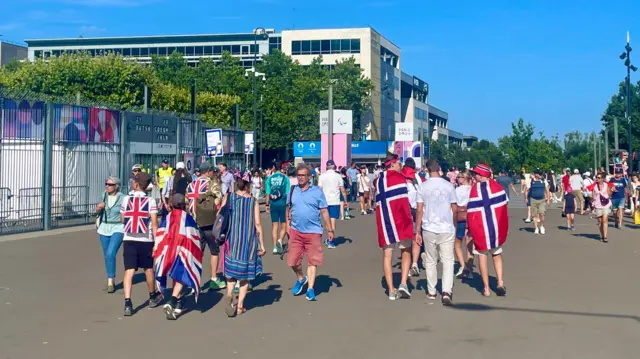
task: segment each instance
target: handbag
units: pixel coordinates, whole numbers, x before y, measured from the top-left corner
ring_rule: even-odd
[[[219,245],[225,243],[230,228],[231,206],[231,202],[229,199],[230,195],[224,195],[227,197],[227,201],[224,206],[221,206],[212,229],[212,234]]]
[[[104,194],[102,203],[104,203],[105,207],[97,213],[97,217],[95,223],[96,228],[97,230],[100,226],[103,220],[103,217],[107,203],[106,202],[106,191]]]
[[[596,187],[598,194],[599,192],[599,199],[600,203],[602,206],[606,206],[609,204],[610,200],[609,198],[603,196],[601,191],[600,190],[599,185],[596,184],[595,189]]]

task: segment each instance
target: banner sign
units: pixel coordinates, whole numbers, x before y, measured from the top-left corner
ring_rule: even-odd
[[[206,147],[206,151],[208,156],[217,157],[222,157],[224,154],[222,143],[222,129],[209,129],[205,131]]]
[[[413,129],[413,123],[396,123],[395,126],[395,141],[412,141],[414,140]]]
[[[333,134],[352,134],[353,125],[352,114],[352,110],[339,110],[333,109]],[[329,114],[328,110],[321,110],[320,113],[320,134],[324,134],[328,133],[329,129],[328,122]]]

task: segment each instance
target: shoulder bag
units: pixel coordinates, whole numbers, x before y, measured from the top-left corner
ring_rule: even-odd
[[[104,213],[107,205],[106,198],[106,193],[105,191],[103,198],[103,202],[105,207],[97,213],[95,224],[97,230],[100,226],[103,220]]]

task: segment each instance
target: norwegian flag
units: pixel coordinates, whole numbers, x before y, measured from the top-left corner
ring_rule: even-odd
[[[195,221],[191,215],[184,211],[175,208],[162,222],[157,233],[156,244],[153,255],[154,259],[154,270],[157,287],[161,294],[166,287],[167,277],[194,290],[196,300],[200,291],[203,251],[200,245],[200,235]]]
[[[509,222],[507,206],[508,200],[505,192],[502,186],[497,182],[493,180],[475,183],[470,192],[470,197],[467,207],[467,223],[477,251],[485,251],[502,246],[506,242],[509,226]]]
[[[403,240],[412,239],[414,233],[413,228],[414,224],[411,212],[406,179],[401,173],[393,170],[381,172],[376,182],[376,222],[377,226],[379,247],[383,248],[388,245],[396,243]]]
[[[201,195],[206,193],[208,186],[208,180],[199,178],[189,184],[187,191],[188,205],[189,212],[195,217],[195,206],[197,198]]]
[[[146,197],[140,197],[128,196],[122,212],[124,221],[124,232],[129,233],[149,233],[150,209],[150,198]]]

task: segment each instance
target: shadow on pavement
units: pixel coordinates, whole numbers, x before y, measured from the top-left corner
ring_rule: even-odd
[[[255,289],[251,292],[247,294],[245,301],[245,307],[249,309],[268,306],[273,304],[281,299],[283,291],[279,289],[281,286],[277,284],[272,284],[267,287],[263,289]]]
[[[401,273],[397,272],[393,272],[393,283],[396,288],[397,289],[401,282]],[[411,280],[414,277],[409,277],[407,281],[407,286],[410,292],[417,289],[413,284]],[[387,289],[386,280],[383,274],[381,277],[381,287],[387,291],[387,294],[389,289],[388,287]],[[422,280],[424,288],[426,288],[426,279],[425,279],[423,280]],[[418,282],[422,282],[419,279]],[[422,276],[422,271],[421,274]]]
[[[518,230],[522,232],[534,233],[534,228],[530,227],[523,227]]]
[[[606,318],[629,319],[640,322],[640,316],[619,314],[603,313],[575,312],[569,311],[549,310],[525,308],[516,308],[493,306],[476,303],[457,303],[451,308],[455,310],[480,311],[509,311],[531,313],[541,314],[564,315],[580,316],[593,317]]]
[[[463,279],[461,282],[476,290],[478,293],[482,294],[484,290],[484,285],[481,277],[479,273],[474,273],[472,277]],[[497,285],[497,277],[489,275],[489,285],[491,292],[495,292]]]
[[[144,283],[146,280],[144,272],[134,274],[132,281],[132,286],[136,286],[135,285],[140,283]],[[123,283],[121,282],[117,284],[116,283],[115,288],[116,292],[122,290],[123,290]]]
[[[353,243],[353,240],[349,238],[346,238],[342,236],[341,236],[334,238],[334,243],[336,246],[340,246],[346,243],[350,243],[349,244]]]
[[[339,288],[343,286],[340,280],[336,278],[331,277],[327,275],[318,275],[315,283],[314,287],[316,294],[324,293],[328,293],[331,287],[335,286]]]
[[[599,234],[591,233],[581,233],[579,234],[573,234],[573,236],[578,237],[588,238],[593,240],[600,241],[601,239],[601,238]]]

